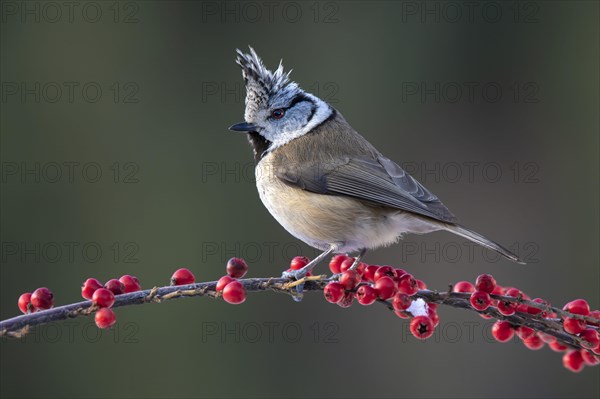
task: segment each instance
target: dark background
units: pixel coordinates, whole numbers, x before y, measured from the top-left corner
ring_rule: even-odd
[[[298,84],[335,105],[361,134],[431,188],[465,224],[515,250],[530,263],[526,266],[513,264],[447,233],[406,237],[402,244],[370,253],[367,262],[402,266],[437,289],[484,272],[492,273],[502,285],[517,286],[531,295],[547,298],[557,305],[581,296],[599,308],[599,6],[595,1],[481,2],[404,2],[368,1],[292,2],[111,1],[79,2],[72,12],[61,2],[1,2],[1,154],[2,158],[0,319],[18,315],[17,298],[23,292],[47,285],[54,291],[58,305],[80,300],[80,282],[91,276],[104,280],[128,273],[138,275],[144,287],[166,284],[174,269],[187,265],[201,281],[218,279],[229,256],[242,255],[251,263],[250,276],[278,276],[293,255],[316,255],[281,228],[261,205],[254,185],[252,156],[244,137],[226,129],[243,118],[244,92],[239,68],[234,62],[234,49],[252,45],[271,68],[282,58]],[[408,333],[408,324],[379,306],[340,309],[312,293],[300,305],[281,295],[251,295],[241,307],[203,298],[117,309],[118,323],[112,331],[98,332],[87,317],[38,328],[24,339],[0,342],[1,397],[427,397],[599,397],[598,367],[574,375],[563,368],[560,355],[546,348],[534,353],[517,342],[501,345],[489,338],[490,322],[467,312],[440,308],[441,324],[432,340],[420,343]]]

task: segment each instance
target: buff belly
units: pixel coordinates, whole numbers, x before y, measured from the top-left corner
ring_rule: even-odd
[[[289,233],[313,247],[324,250],[331,245],[336,245],[336,252],[353,252],[365,248],[369,249],[394,244],[403,233],[426,233],[441,229],[441,226],[409,213],[389,208],[369,206],[362,202],[348,197],[318,194],[303,190],[286,184],[274,176],[258,178],[260,170],[257,170],[257,186],[260,198],[265,206],[273,216]]]

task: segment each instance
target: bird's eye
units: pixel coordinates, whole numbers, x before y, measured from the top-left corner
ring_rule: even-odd
[[[283,109],[277,109],[272,112],[272,117],[275,119],[281,119],[285,114],[285,110]]]

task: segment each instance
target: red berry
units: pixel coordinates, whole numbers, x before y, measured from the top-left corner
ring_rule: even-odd
[[[391,298],[394,294],[396,290],[396,284],[392,278],[385,276],[383,276],[376,280],[375,284],[375,288],[377,292],[380,299],[385,300]]]
[[[354,264],[355,258],[351,257],[347,257],[340,265],[340,270],[342,273],[350,269],[350,267]]]
[[[375,280],[375,274],[379,268],[379,266],[375,265],[370,265],[365,268],[362,278],[365,281],[370,282],[374,282]]]
[[[343,285],[346,290],[351,290],[355,288],[359,283],[361,279],[361,278],[358,272],[354,270],[349,270],[347,271],[342,273],[339,279],[339,283]]]
[[[410,307],[412,303],[412,299],[407,295],[399,292],[394,295],[392,302],[393,307],[395,311],[404,311]]]
[[[95,322],[98,328],[104,329],[108,328],[112,326],[116,323],[116,315],[111,309],[107,308],[101,308],[96,312],[95,317]]]
[[[304,256],[297,256],[292,259],[292,260],[290,264],[290,269],[295,270],[299,270],[303,267],[307,265],[310,261],[311,260]],[[237,259],[233,257],[230,261],[234,259]],[[247,270],[247,265],[246,268]]]
[[[540,313],[542,317],[546,317],[546,312],[542,309],[541,309],[534,307],[528,306],[527,312],[534,315],[540,315]],[[531,301],[541,305],[548,306],[550,306],[548,302],[545,300],[541,298],[536,298]]]
[[[537,332],[538,335],[544,342],[550,344],[548,343],[556,342],[556,338],[554,336],[541,332]]]
[[[521,297],[523,294],[521,291],[515,288],[507,288],[505,293],[505,297],[506,296],[517,298]]]
[[[541,349],[544,345],[544,343],[542,339],[536,334],[524,340],[523,341],[524,344],[528,349],[533,350],[537,350]]]
[[[590,312],[590,308],[589,305],[586,300],[582,299],[576,299],[566,304],[562,309],[566,311],[575,314],[587,316]]]
[[[345,291],[343,285],[337,282],[329,282],[324,288],[324,295],[327,301],[331,303],[338,303],[344,296]]]
[[[24,293],[19,297],[18,302],[18,306],[21,311],[25,314],[32,313],[34,310],[33,306],[31,303],[31,299],[32,293]]]
[[[493,290],[491,294],[498,295],[503,295],[504,291],[503,287],[499,286],[501,285],[496,285]]]
[[[475,291],[475,288],[473,284],[467,281],[460,281],[453,285],[453,292],[464,293],[471,293]]]
[[[343,261],[340,267],[342,273],[343,272],[350,269],[350,268],[354,263],[354,258],[351,258]],[[360,262],[357,266],[355,270],[362,276],[367,266],[364,262]]]
[[[248,270],[248,266],[244,259],[234,257],[229,259],[226,266],[226,270],[227,274],[234,278],[241,278],[245,276]],[[292,268],[296,259],[297,258],[302,258],[307,259],[303,257],[296,257],[292,261]],[[301,260],[296,261],[299,266]],[[191,283],[194,283],[193,278],[194,279],[192,274],[192,279]],[[181,283],[184,284],[191,284],[189,283]]]
[[[567,332],[571,334],[578,334],[585,330],[586,326],[585,322],[583,320],[572,318],[565,318],[563,322],[563,329]]]
[[[239,304],[243,303],[246,299],[246,291],[242,283],[238,281],[233,281],[227,284],[223,290],[223,299],[227,302],[231,304]]]
[[[110,308],[114,304],[115,298],[113,292],[105,288],[100,288],[94,292],[92,299],[93,303],[97,305],[98,307],[103,308]]]
[[[341,265],[345,260],[349,258],[347,255],[341,254],[337,254],[339,255],[334,255],[330,261],[329,266],[330,269],[333,274],[337,274],[341,273]]]
[[[595,311],[591,311],[588,316],[597,320],[597,322],[589,322],[590,325],[599,326],[600,326],[600,310],[593,310]]]
[[[409,314],[403,311],[394,311],[395,314],[399,317],[403,319],[407,319],[411,318],[412,315]]]
[[[396,278],[399,279],[402,275],[407,274],[407,271],[403,269],[397,268],[394,269],[396,276]]]
[[[512,315],[516,312],[517,304],[512,302],[500,301],[499,300],[497,307],[498,311],[503,315],[508,316]]]
[[[345,292],[342,298],[337,304],[339,306],[343,308],[347,308],[351,306],[353,302],[354,298],[354,296],[352,292]]]
[[[103,287],[103,285],[97,279],[93,278],[88,278],[83,284],[81,290],[82,297],[86,299],[91,300],[94,292],[98,289]]]
[[[480,311],[486,310],[491,304],[491,299],[488,293],[481,291],[476,291],[471,294],[470,301],[473,308]]]
[[[195,281],[195,277],[189,269],[185,268],[181,268],[176,270],[174,274],[172,275],[171,280],[171,286],[182,285],[193,284]]]
[[[124,286],[124,291],[125,293],[136,292],[141,290],[141,286],[139,281],[137,277],[129,275],[122,275],[119,280]]]
[[[555,341],[549,343],[549,346],[553,351],[558,352],[563,352],[567,350],[568,348],[567,346],[557,341]]]
[[[355,297],[361,305],[370,305],[375,302],[378,296],[378,291],[372,287],[367,285],[362,285],[356,290]]]
[[[517,327],[516,328],[516,332],[517,336],[523,340],[529,339],[530,338],[535,335],[535,330],[529,327],[525,326],[519,326]]]
[[[563,355],[563,366],[573,372],[579,372],[583,369],[584,365],[584,361],[579,350],[571,350]]]
[[[589,328],[586,329],[580,333],[580,338],[584,339],[583,340],[582,344],[585,348],[592,349],[597,348],[600,344],[600,337],[597,331],[593,329]]]
[[[218,281],[215,288],[216,292],[222,292],[226,285],[233,281],[235,281],[236,280],[228,275],[224,275],[226,276],[221,277]]]
[[[394,268],[390,266],[380,266],[376,272],[375,271],[374,280],[376,281],[381,278],[386,276],[391,278],[393,279],[397,277],[396,273]]]
[[[410,331],[416,338],[424,340],[432,336],[434,329],[434,324],[430,318],[426,316],[417,316],[412,319],[410,323]]]
[[[120,295],[124,293],[125,291],[125,287],[123,283],[119,280],[115,279],[111,279],[105,284],[105,288],[110,290],[115,295]]]
[[[53,294],[47,287],[42,287],[35,290],[32,294],[30,300],[32,306],[36,309],[44,310],[52,308],[54,304]]]
[[[600,364],[600,358],[591,353],[587,350],[581,348],[580,353],[586,365],[590,366],[594,366]]]
[[[398,283],[398,291],[407,295],[411,296],[415,294],[419,289],[418,284],[415,278],[411,274],[407,273],[399,278]]]
[[[423,290],[427,289],[427,285],[421,280],[417,279],[416,282],[417,280],[417,285],[419,290]]]
[[[496,281],[492,275],[488,274],[482,274],[477,277],[475,285],[476,290],[485,292],[489,294],[492,293],[496,285]]]
[[[427,310],[428,316],[432,321],[434,325],[434,327],[437,327],[439,324],[439,316],[435,310],[430,308],[428,308],[428,312]]]
[[[514,331],[513,327],[509,322],[505,321],[497,321],[492,328],[492,333],[495,339],[500,342],[506,342],[510,340],[514,335]]]

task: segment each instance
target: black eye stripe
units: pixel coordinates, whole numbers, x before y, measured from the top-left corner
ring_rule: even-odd
[[[300,94],[295,97],[292,100],[289,104],[287,108],[285,108],[286,110],[291,108],[295,105],[300,102],[304,102],[305,101],[310,102],[314,104],[314,101],[305,95],[304,94]]]

